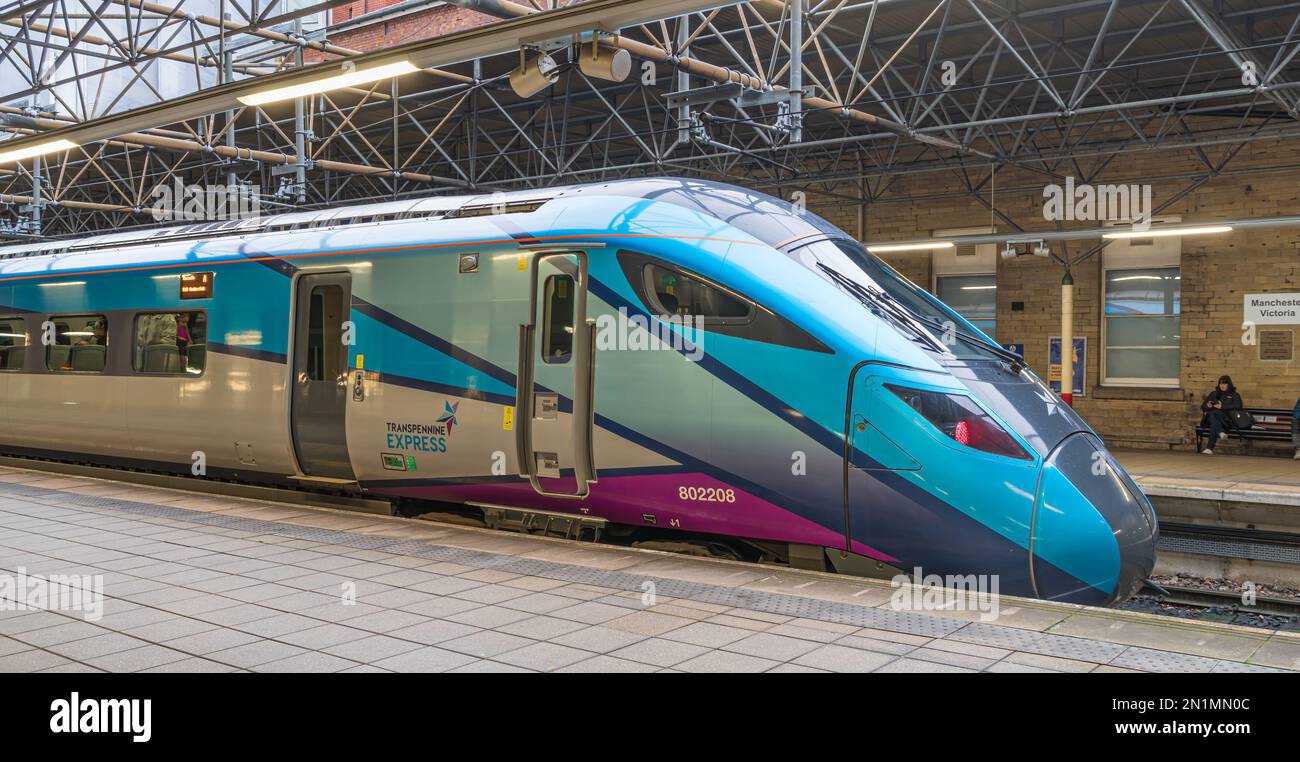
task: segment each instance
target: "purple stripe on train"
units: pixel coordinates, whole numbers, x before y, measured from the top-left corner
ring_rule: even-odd
[[[655,514],[661,527],[669,527],[671,518],[681,519],[679,529],[711,534],[734,535],[828,547],[843,547],[844,535],[701,473],[676,473],[661,475],[601,476],[586,499],[581,501],[538,495],[527,482],[466,484],[450,483],[384,488],[380,482],[367,485],[372,493],[453,502],[494,503],[568,513],[589,513],[612,522],[636,526],[645,524],[641,514]],[[854,553],[891,564],[899,564],[898,559],[855,540],[850,547]],[[543,479],[543,486],[554,491],[573,490],[572,478]]]

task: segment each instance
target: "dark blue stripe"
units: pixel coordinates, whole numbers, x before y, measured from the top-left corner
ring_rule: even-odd
[[[408,377],[384,373],[377,373],[378,381],[387,384],[450,396],[462,397],[502,405],[513,406],[516,400],[514,396],[500,394]]]
[[[279,353],[261,349],[239,346],[218,342],[209,341],[206,345],[208,350],[217,353],[281,364],[287,364],[287,354]]]

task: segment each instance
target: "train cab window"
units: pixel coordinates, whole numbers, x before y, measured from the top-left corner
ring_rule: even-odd
[[[28,340],[25,325],[25,321],[21,318],[0,318],[0,371],[15,371],[23,369]]]
[[[651,305],[662,315],[683,315],[732,322],[744,322],[753,316],[754,308],[751,303],[736,295],[691,276],[656,264],[646,264],[644,271],[647,292],[656,304]]]
[[[46,346],[46,365],[48,370],[56,372],[102,372],[106,367],[108,340],[108,321],[103,315],[83,315],[79,316],[56,316],[49,318],[54,327],[53,342]]]
[[[170,374],[201,375],[204,369],[206,358],[207,321],[205,313],[199,311],[140,313],[135,320],[135,344],[133,350],[133,366],[137,372],[151,374]]]
[[[542,361],[549,364],[566,364],[572,356],[574,335],[575,289],[574,279],[568,275],[552,275],[546,279],[543,293],[544,305],[542,340]]]
[[[344,289],[338,285],[320,285],[312,289],[309,300],[307,362],[308,379],[315,381],[337,380],[343,374],[346,357],[342,334],[342,324],[344,320]]]

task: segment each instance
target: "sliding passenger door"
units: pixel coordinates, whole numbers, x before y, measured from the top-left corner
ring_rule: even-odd
[[[290,421],[293,444],[300,469],[305,475],[319,479],[351,481],[355,479],[349,458],[346,439],[345,412],[349,389],[347,384],[348,348],[345,342],[344,323],[349,319],[351,295],[350,289],[351,279],[349,273],[321,273],[301,276],[296,283],[293,328],[292,383]]]
[[[526,253],[529,274],[529,322],[520,326],[515,431],[520,474],[528,477],[536,492],[553,497],[584,498],[596,476],[593,450],[595,346],[594,322],[587,319],[588,260],[585,252],[542,252]]]

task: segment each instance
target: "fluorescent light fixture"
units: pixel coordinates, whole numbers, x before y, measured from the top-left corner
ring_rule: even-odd
[[[951,242],[927,242],[923,243],[868,246],[867,248],[869,252],[876,253],[929,250],[954,248],[955,244]]]
[[[961,290],[967,291],[972,290],[992,290],[996,289],[996,285],[982,285],[978,286],[962,286]]]
[[[87,283],[84,281],[71,281],[69,282],[41,283],[36,285],[43,287],[54,287],[77,286],[81,286]]]
[[[23,148],[6,151],[0,151],[0,164],[23,160],[50,153],[69,150],[77,147],[77,144],[65,139],[57,139],[31,145]],[[0,143],[0,149],[4,145]]]
[[[1129,230],[1102,234],[1104,239],[1127,239],[1199,235],[1231,232],[1233,228],[1227,225],[1213,226],[1155,229],[1143,231]]]
[[[236,97],[238,101],[249,106],[256,106],[368,83],[400,76],[418,71],[419,67],[406,60],[364,69],[355,69],[304,83],[275,88]]]

